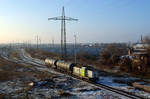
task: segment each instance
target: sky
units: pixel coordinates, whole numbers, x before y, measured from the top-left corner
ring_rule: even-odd
[[[67,42],[70,43],[74,42],[74,35],[77,35],[77,42],[84,43],[100,43],[123,42],[135,42],[140,39],[140,35],[150,35],[150,0],[0,0],[0,43],[4,43],[19,42],[19,43],[29,41],[33,43],[35,42],[35,37],[38,35],[41,39],[42,43],[51,43],[53,38],[56,43],[60,43],[60,30],[61,26],[60,21],[48,21],[48,18],[54,17],[61,16],[62,10],[62,6],[66,7],[65,8],[65,14],[66,16],[79,19],[79,22],[71,21],[67,21],[66,24]]]

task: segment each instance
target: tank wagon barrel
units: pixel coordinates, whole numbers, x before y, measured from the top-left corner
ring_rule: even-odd
[[[75,63],[67,62],[59,60],[59,61],[56,62],[56,65],[60,70],[61,68],[71,72],[73,71],[73,68],[76,64]]]
[[[47,64],[48,65],[56,68],[58,66],[56,64],[58,60],[54,59],[46,58],[45,60],[45,64]]]

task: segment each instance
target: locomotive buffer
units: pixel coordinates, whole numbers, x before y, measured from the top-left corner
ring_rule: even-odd
[[[61,20],[61,57],[64,59],[66,59],[67,54],[66,41],[66,21],[65,23],[66,19],[68,21],[78,21],[78,19],[75,19],[70,17],[66,17],[65,15],[64,6],[62,9],[62,16],[50,18],[47,19],[50,20]]]

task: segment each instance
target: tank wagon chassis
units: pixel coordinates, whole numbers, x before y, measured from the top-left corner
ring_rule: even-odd
[[[98,73],[95,69],[91,69],[91,68],[87,66],[86,68],[85,66],[83,67],[76,66],[76,64],[72,63],[59,60],[49,59],[45,59],[45,64],[50,67],[50,68],[54,70],[65,74],[70,75],[75,78],[79,79],[92,84],[102,89],[108,90],[109,91],[114,92],[123,96],[133,99],[144,99],[143,97],[136,95],[133,93],[128,92],[114,88],[103,84],[101,84],[95,81],[98,79]],[[93,74],[94,75],[90,75],[92,72]],[[89,71],[89,75],[88,74],[88,69]]]

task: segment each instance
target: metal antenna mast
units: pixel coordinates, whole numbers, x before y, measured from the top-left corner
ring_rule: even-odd
[[[67,54],[66,43],[66,21],[65,23],[66,19],[68,21],[78,21],[78,19],[75,19],[70,17],[66,17],[65,15],[64,6],[62,9],[62,16],[50,18],[47,19],[50,20],[61,20],[61,56],[62,58],[66,58]]]

